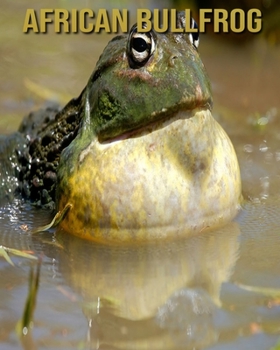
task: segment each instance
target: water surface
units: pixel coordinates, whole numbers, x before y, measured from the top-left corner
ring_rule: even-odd
[[[12,350],[21,349],[204,349],[210,350],[251,349],[270,349],[277,343],[280,336],[280,191],[280,171],[279,72],[280,48],[267,43],[261,36],[248,43],[232,44],[227,39],[203,34],[199,49],[213,85],[215,115],[232,138],[240,162],[245,200],[243,209],[234,222],[215,232],[199,235],[182,241],[150,246],[120,248],[99,246],[52,230],[43,234],[31,235],[30,230],[50,221],[50,214],[22,202],[2,203],[0,211],[0,242],[4,245],[33,252],[42,259],[40,285],[31,338],[21,343],[16,334],[15,327],[22,314],[28,290],[28,277],[32,261],[12,256],[15,268],[0,258],[0,348]],[[5,0],[1,3],[0,110],[0,129],[2,133],[10,133],[16,129],[24,115],[33,109],[45,106],[48,100],[56,100],[62,104],[72,97],[79,95],[110,35],[79,35],[54,34],[50,31],[47,35],[22,34],[22,26],[26,8],[66,7],[66,1],[15,1],[11,3]],[[78,7],[76,1],[67,2],[67,7]],[[87,1],[82,1],[79,7],[91,6]],[[139,7],[148,5],[144,2],[139,2]],[[96,2],[94,8],[102,6]]]

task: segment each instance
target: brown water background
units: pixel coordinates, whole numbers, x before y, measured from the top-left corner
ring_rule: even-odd
[[[30,261],[12,257],[16,267],[12,267],[5,260],[0,259],[0,349],[181,349],[229,350],[234,349],[272,349],[280,336],[280,201],[279,197],[280,179],[280,97],[280,48],[272,36],[263,31],[244,40],[242,34],[235,36],[208,33],[201,35],[199,51],[212,82],[214,102],[214,114],[232,138],[240,161],[246,205],[234,224],[216,232],[166,246],[124,249],[111,249],[97,246],[53,232],[33,236],[19,228],[23,223],[33,228],[49,221],[49,214],[19,203],[7,204],[0,209],[0,242],[5,245],[35,251],[43,260],[37,305],[34,318],[33,339],[21,344],[15,333],[16,323],[21,317],[27,293]],[[104,1],[62,1],[1,0],[0,9],[0,131],[7,134],[15,131],[23,117],[30,111],[47,105],[50,99],[63,104],[79,94],[86,83],[102,50],[112,35],[106,34],[55,34],[51,30],[46,34],[23,34],[22,27],[27,8],[103,8]],[[132,21],[137,8],[158,8],[159,2],[139,1],[132,5],[128,1],[106,2],[122,8],[130,8]],[[160,7],[171,7],[169,1],[161,1]],[[269,16],[262,21],[271,21]],[[182,1],[184,8],[189,4]]]

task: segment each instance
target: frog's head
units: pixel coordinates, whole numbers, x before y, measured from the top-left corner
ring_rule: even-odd
[[[106,47],[81,97],[82,122],[77,136],[62,153],[58,173],[57,200],[59,211],[69,204],[73,207],[60,224],[67,230],[79,236],[104,242],[134,241],[148,240],[175,236],[181,236],[223,224],[237,213],[241,190],[239,169],[235,153],[230,140],[211,114],[212,99],[209,81],[197,51],[197,35],[169,32],[157,34],[153,31],[143,33],[134,25],[128,35],[117,36]],[[176,26],[184,28],[185,17],[179,12]]]
[[[168,32],[164,34],[157,34],[152,30],[146,33],[141,32],[135,24],[127,35],[121,35],[116,37],[108,44],[100,58],[87,86],[85,97],[88,108],[87,122],[100,141],[111,139],[139,129],[157,121],[169,118],[179,111],[196,109],[197,107],[208,108],[212,105],[210,84],[196,47],[198,43],[197,34],[177,33]],[[180,13],[178,17],[178,26],[184,27],[184,16]]]

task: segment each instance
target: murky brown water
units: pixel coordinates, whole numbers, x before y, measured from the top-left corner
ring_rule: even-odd
[[[212,81],[216,116],[230,135],[236,148],[241,167],[245,202],[243,210],[234,222],[219,231],[168,244],[138,248],[112,248],[97,246],[54,231],[33,236],[19,227],[24,223],[31,229],[51,220],[48,212],[37,210],[21,203],[3,204],[0,210],[0,241],[2,245],[34,251],[42,260],[40,286],[34,319],[33,338],[21,344],[16,335],[15,327],[22,314],[28,290],[28,278],[31,261],[12,256],[16,267],[12,267],[5,260],[0,259],[0,349],[204,349],[212,350],[249,349],[271,349],[278,341],[280,334],[280,125],[279,73],[280,48],[269,46],[261,37],[245,45],[232,44],[219,38],[204,34],[201,38],[200,52]],[[21,34],[26,8],[66,7],[66,1],[4,1],[0,4],[0,42],[1,46],[0,67],[0,129],[2,133],[9,133],[16,129],[23,115],[35,108],[45,105],[47,99],[53,98],[61,102],[78,95],[85,84],[103,48],[109,39],[110,35],[87,35]],[[99,2],[81,1],[79,7],[102,7]],[[78,7],[76,1],[68,1],[68,8]],[[137,7],[149,7],[145,1],[139,1]],[[125,1],[119,7],[126,7]]]

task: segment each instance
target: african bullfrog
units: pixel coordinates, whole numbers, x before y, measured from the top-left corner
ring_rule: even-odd
[[[241,184],[239,166],[233,146],[227,135],[211,114],[212,100],[210,83],[197,50],[198,38],[196,34],[167,32],[162,34],[151,31],[143,34],[135,24],[128,34],[120,35],[110,41],[100,57],[86,86],[78,98],[71,100],[61,111],[54,107],[31,114],[23,121],[18,133],[5,142],[9,145],[16,142],[7,162],[7,152],[2,162],[7,169],[4,180],[7,174],[14,179],[4,186],[6,195],[14,191],[40,205],[47,206],[62,211],[68,204],[71,208],[60,224],[63,229],[80,237],[101,242],[134,242],[184,236],[220,226],[231,220],[237,214],[241,197]],[[177,26],[184,28],[184,13],[178,13]]]

